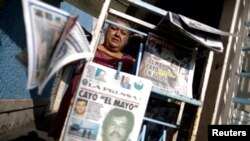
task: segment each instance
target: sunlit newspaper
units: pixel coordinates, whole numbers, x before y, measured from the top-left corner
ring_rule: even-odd
[[[25,21],[26,34],[28,51],[28,77],[27,88],[30,89],[37,87],[40,94],[52,76],[62,67],[67,64],[74,61],[81,59],[90,59],[94,55],[91,51],[85,34],[81,27],[77,21],[77,17],[70,16],[68,13],[44,3],[34,0],[22,0],[23,8],[23,13]]]
[[[168,39],[158,35],[150,32],[147,39],[145,48],[139,72],[139,76],[152,80],[154,86],[163,89],[170,94],[178,94],[186,96],[192,98],[192,87],[194,71],[196,51],[194,49],[186,48],[182,47]]]
[[[223,45],[218,36],[215,39],[214,36],[207,35],[208,31],[210,32],[208,33],[218,34],[222,34],[222,32],[224,36],[224,32],[217,30],[213,28],[198,22],[190,19],[184,16],[177,14],[169,12],[169,16],[170,22],[174,25],[179,28],[179,30],[196,41],[205,46],[215,51],[219,52],[223,52],[224,48],[223,49]],[[190,28],[196,29],[194,30],[186,30],[188,29],[184,27],[187,26]],[[201,31],[205,31],[205,32],[201,32]],[[207,33],[205,33],[206,31]],[[184,23],[186,24],[183,24]]]
[[[172,31],[177,35],[179,34],[184,37],[184,38],[193,40],[193,41],[197,42],[198,45],[201,45],[210,49],[217,52],[223,52],[224,50],[223,45],[220,38],[222,36],[236,36],[236,35],[231,33],[222,31],[202,23],[184,16],[179,14],[174,13],[169,11],[167,15],[165,20],[158,26],[162,29],[164,29]]]
[[[152,84],[150,80],[132,75],[127,73],[119,72],[115,70],[89,61],[86,65],[77,90],[72,107],[69,112],[69,116],[64,133],[61,137],[63,141],[103,141],[107,140],[118,141],[136,141],[138,137],[147,105],[151,90]]]

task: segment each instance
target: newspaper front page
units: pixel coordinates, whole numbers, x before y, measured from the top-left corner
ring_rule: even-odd
[[[181,47],[176,45],[169,40],[153,33],[149,33],[144,52],[139,72],[139,76],[152,80],[153,86],[165,89],[168,93],[173,94],[178,94],[186,96],[192,98],[192,89],[193,75],[195,60],[196,51],[186,48]]]
[[[84,72],[81,78],[74,100],[71,110],[69,112],[69,116],[63,136],[62,141],[67,141],[136,141],[138,137],[150,94],[152,85],[150,80],[132,75],[127,73],[121,72],[118,74],[118,78],[116,80],[117,71],[113,69],[92,62],[88,62],[85,66]]]
[[[28,61],[28,76],[27,89],[32,89],[38,86],[40,94],[50,77],[56,72],[63,66],[69,63],[80,59],[89,58],[93,56],[90,49],[89,50],[89,45],[85,35],[81,27],[77,22],[77,18],[69,15],[68,13],[47,4],[40,1],[32,0],[22,0],[23,8],[23,13],[25,21],[26,37],[27,41]]]

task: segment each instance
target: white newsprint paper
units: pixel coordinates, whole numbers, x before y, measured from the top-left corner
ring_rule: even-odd
[[[158,25],[160,29],[170,30],[169,31],[169,32],[173,32],[173,34],[180,35],[187,40],[193,41],[197,42],[198,45],[201,45],[210,49],[217,52],[223,52],[224,50],[223,45],[221,40],[221,36],[236,36],[238,35],[232,33],[226,32],[220,30],[207,25],[179,14],[174,13],[170,11],[169,11],[164,20],[162,20],[161,24]]]
[[[77,21],[77,17],[70,16],[68,13],[40,1],[34,0],[22,0],[23,8],[23,12],[25,23],[28,57],[28,76],[27,89],[32,89],[38,87],[38,93],[41,93],[43,89],[52,76],[61,68],[67,64],[74,61],[82,59],[89,59],[94,56],[91,51],[85,34],[82,28]]]
[[[84,73],[83,73],[76,93],[75,93],[73,105],[71,107],[65,126],[66,126],[61,138],[64,141],[103,141],[112,139],[114,141],[136,141],[139,135],[143,119],[152,87],[152,83],[150,80],[122,72],[118,72],[115,70],[89,61],[85,66]],[[78,103],[78,101],[85,101],[85,104]],[[85,110],[81,110],[83,105],[85,106]],[[79,111],[85,111],[84,113]]]

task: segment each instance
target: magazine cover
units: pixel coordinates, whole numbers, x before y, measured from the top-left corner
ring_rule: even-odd
[[[107,141],[136,141],[138,137],[150,94],[152,86],[152,82],[150,80],[119,71],[118,79],[116,76],[118,71],[92,62],[88,62],[85,66],[84,72],[81,78],[74,100],[73,104],[71,107],[69,115],[64,132],[62,135],[62,141]]]
[[[178,94],[187,96],[192,98],[192,85],[194,65],[196,51],[176,45],[170,41],[163,37],[157,35],[153,33],[149,33],[148,36],[145,47],[139,73],[139,76],[152,80],[153,86],[161,88],[172,94]]]
[[[85,34],[79,23],[77,21],[77,17],[71,16],[66,12],[62,10],[37,0],[22,0],[23,8],[23,13],[25,22],[26,36],[27,41],[28,63],[28,76],[27,89],[39,88],[39,94],[42,90],[51,77],[62,67],[67,64],[74,61],[82,59],[89,59],[94,56],[91,51]]]

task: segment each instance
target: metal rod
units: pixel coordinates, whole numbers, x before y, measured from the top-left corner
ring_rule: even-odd
[[[166,16],[168,12],[169,11],[166,11],[162,9],[148,3],[141,0],[128,0],[128,1],[137,6],[148,10],[152,12],[162,16]]]
[[[180,128],[176,125],[172,124],[165,122],[164,122],[157,120],[146,117],[144,117],[144,120],[154,123],[159,124],[165,126],[167,126],[173,128]]]
[[[123,18],[125,19],[141,25],[151,29],[155,29],[156,27],[156,26],[152,24],[139,19],[134,17],[121,12],[111,8],[109,9],[109,13]]]
[[[135,29],[122,25],[117,23],[110,20],[107,20],[106,18],[105,22],[111,24],[121,27],[128,30],[139,34],[145,36],[149,35],[148,34]]]
[[[107,12],[109,8],[109,6],[111,2],[111,0],[105,0],[105,2],[103,4],[102,9],[99,16],[96,27],[95,28],[92,38],[91,42],[90,43],[90,50],[91,48],[94,54],[95,54],[95,52],[97,47],[98,41],[99,43],[100,34],[102,27],[106,17]]]

